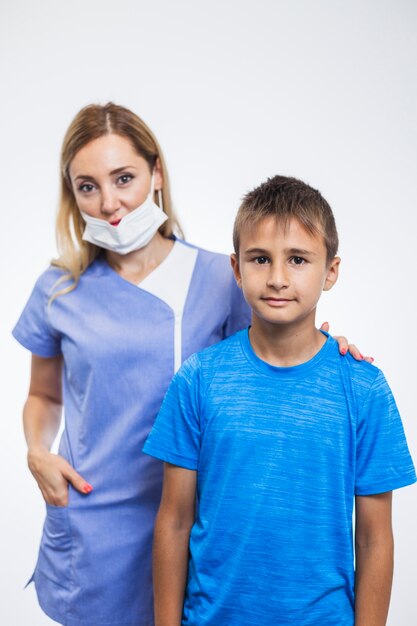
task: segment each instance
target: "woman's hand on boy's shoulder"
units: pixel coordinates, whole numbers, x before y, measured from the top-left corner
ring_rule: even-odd
[[[335,336],[334,338],[337,342],[339,346],[339,350],[342,355],[346,355],[348,351],[354,359],[360,361],[364,360],[369,363],[373,363],[374,358],[370,356],[363,356],[357,347],[353,344],[349,343],[346,337],[342,336]],[[328,322],[324,322],[319,329],[328,332],[330,327]]]

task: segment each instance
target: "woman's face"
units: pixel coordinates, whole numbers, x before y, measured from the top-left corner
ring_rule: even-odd
[[[147,161],[137,153],[128,139],[115,134],[109,134],[93,140],[80,149],[71,162],[69,169],[69,173],[73,191],[78,208],[89,216],[105,220],[116,227],[124,216],[139,206],[146,198],[150,191],[151,183],[151,172]],[[162,177],[158,161],[154,173],[154,186],[156,190],[162,188]]]

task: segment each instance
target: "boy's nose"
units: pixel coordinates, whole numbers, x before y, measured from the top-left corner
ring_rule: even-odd
[[[279,290],[288,287],[289,283],[287,273],[284,267],[280,266],[275,266],[271,265],[271,269],[268,278],[267,282],[267,286]]]

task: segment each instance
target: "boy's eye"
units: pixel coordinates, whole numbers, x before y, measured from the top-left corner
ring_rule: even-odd
[[[254,262],[257,264],[265,264],[269,262],[269,261],[268,257],[264,256],[259,256],[254,259]]]
[[[290,261],[294,264],[297,265],[301,265],[305,263],[305,259],[301,258],[303,257],[293,256],[295,257],[291,257]]]

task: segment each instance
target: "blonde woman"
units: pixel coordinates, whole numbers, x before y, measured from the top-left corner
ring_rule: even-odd
[[[68,626],[149,626],[153,624],[151,554],[153,525],[161,494],[162,464],[140,452],[173,374],[186,357],[248,325],[250,313],[234,281],[227,257],[190,246],[173,234],[181,231],[172,209],[167,172],[163,156],[154,135],[141,119],[125,108],[110,103],[104,106],[89,105],[78,113],[64,137],[61,165],[61,198],[56,230],[61,256],[41,275],[13,332],[17,340],[32,352],[31,383],[23,414],[29,464],[46,503],[47,512],[37,564],[32,577],[41,607],[53,619]],[[62,405],[65,413],[65,427],[57,455],[49,452],[60,425]],[[346,340],[340,339],[340,350],[347,351]]]

